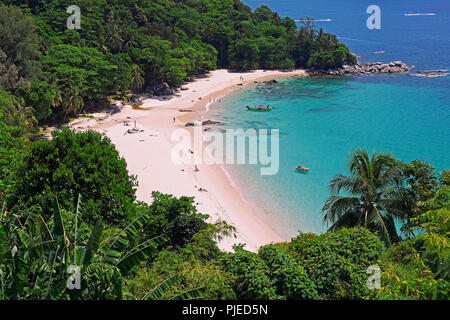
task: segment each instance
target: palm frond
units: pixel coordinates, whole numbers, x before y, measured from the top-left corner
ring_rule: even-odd
[[[82,260],[83,265],[88,265],[92,262],[92,258],[96,253],[99,247],[101,235],[103,231],[104,226],[102,221],[100,220],[99,220],[94,227],[92,231],[84,252],[84,256]]]
[[[156,287],[142,298],[142,300],[156,300],[160,299],[163,294],[177,281],[179,277],[178,275],[175,275],[165,280]]]
[[[361,225],[361,215],[356,211],[347,211],[347,212],[343,214],[340,218],[335,221],[333,225],[331,225],[328,229],[328,231],[335,231],[341,228],[348,227],[353,227],[357,225]]]
[[[122,253],[129,243],[130,239],[134,239],[138,237],[140,230],[143,226],[148,220],[148,215],[142,214],[130,223],[123,231],[118,233],[115,237],[112,238],[112,243],[108,249],[104,258],[103,259],[104,262],[109,264],[116,265],[119,261]]]
[[[53,236],[56,237],[64,237],[65,233],[63,221],[57,198],[55,197],[53,200],[54,221],[53,232]]]
[[[158,242],[159,236],[148,240],[138,246],[128,253],[118,261],[117,266],[123,275],[126,275],[133,267],[138,265],[142,262],[146,260],[154,254],[155,254]]]
[[[205,287],[200,287],[198,288],[192,289],[179,294],[171,298],[171,300],[188,300],[201,299],[206,289]]]
[[[349,196],[348,197],[342,196],[330,196],[326,201],[322,211],[324,213],[323,222],[329,222],[334,223],[341,217],[349,211],[354,212],[360,207],[360,202],[358,198]]]

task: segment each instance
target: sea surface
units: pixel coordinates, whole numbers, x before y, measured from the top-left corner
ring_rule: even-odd
[[[381,75],[320,78],[285,79],[275,86],[258,84],[236,92],[222,100],[219,105],[213,105],[208,116],[225,122],[227,128],[280,129],[280,166],[277,175],[262,176],[258,165],[226,165],[227,170],[244,195],[257,203],[269,217],[275,218],[283,229],[293,235],[299,230],[303,232],[324,232],[328,228],[322,221],[321,209],[328,195],[328,183],[336,173],[348,174],[347,164],[350,153],[358,147],[363,147],[370,151],[391,152],[402,161],[420,159],[428,161],[439,171],[450,168],[450,76],[430,78],[414,75],[414,71],[404,75]],[[336,35],[364,62],[401,60],[419,70],[450,69],[450,0],[385,0],[381,1],[345,0],[320,0],[310,1],[288,0],[246,0],[244,3],[254,8],[265,4],[281,15],[299,19],[307,16],[326,21],[316,21],[316,26]],[[381,9],[381,30],[369,30],[366,26],[367,6],[377,4]],[[270,112],[250,112],[245,110],[245,105],[269,104],[275,108]],[[294,170],[299,164],[311,168],[307,175]],[[405,16],[405,13],[433,13],[429,15]]]

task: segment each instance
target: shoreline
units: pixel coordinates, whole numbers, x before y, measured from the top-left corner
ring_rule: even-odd
[[[192,164],[175,165],[171,159],[171,151],[175,144],[170,138],[173,131],[181,128],[186,129],[192,134],[193,128],[185,127],[185,123],[201,119],[213,103],[215,108],[221,105],[209,100],[219,99],[236,90],[241,89],[256,81],[306,75],[304,69],[287,72],[258,70],[245,73],[234,73],[223,69],[210,72],[207,77],[197,79],[184,85],[184,89],[170,100],[145,99],[139,108],[134,108],[129,105],[122,107],[120,112],[109,115],[105,113],[91,114],[100,119],[78,118],[68,125],[77,130],[95,130],[110,138],[122,157],[126,160],[130,174],[137,175],[139,183],[137,190],[137,199],[151,204],[151,192],[156,191],[181,196],[195,197],[195,203],[199,212],[210,215],[208,222],[212,223],[223,220],[236,228],[236,236],[225,238],[218,242],[219,248],[225,251],[231,251],[234,244],[246,243],[246,250],[255,251],[262,245],[290,240],[294,236],[276,227],[277,223],[266,215],[256,204],[249,201],[233,182],[230,175],[221,164],[198,164],[199,172],[195,172]],[[141,132],[133,134],[126,134],[127,129],[133,128],[135,122]],[[130,120],[130,126],[124,126],[123,120]],[[180,112],[181,108],[193,112]],[[205,156],[205,145],[202,152]],[[205,188],[208,192],[200,191]]]

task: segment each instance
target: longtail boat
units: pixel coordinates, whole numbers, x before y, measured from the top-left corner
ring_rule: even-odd
[[[295,168],[297,169],[296,170],[304,172],[310,171],[308,170],[310,169],[302,166],[299,166]]]
[[[263,105],[259,105],[261,106],[255,107],[246,106],[247,110],[252,111],[269,111],[273,109],[272,107],[268,106],[267,107]]]

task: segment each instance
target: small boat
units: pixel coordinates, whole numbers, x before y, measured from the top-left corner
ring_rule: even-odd
[[[273,109],[272,107],[268,106],[267,107],[263,105],[259,105],[258,107],[254,107],[246,106],[247,110],[252,111],[269,111]]]
[[[302,167],[304,166],[299,166],[295,169],[301,171],[305,172],[310,170],[308,169],[310,168]]]

